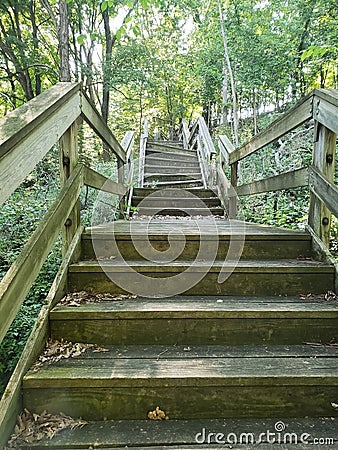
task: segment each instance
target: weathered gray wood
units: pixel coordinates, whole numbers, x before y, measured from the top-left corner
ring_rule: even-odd
[[[59,233],[61,226],[67,219],[78,199],[83,182],[82,179],[82,166],[78,165],[64,186],[57,198],[44,218],[29,240],[20,254],[0,283],[0,315],[2,319],[0,331],[0,342],[2,340],[25,298],[29,290],[40,270],[47,256]]]
[[[320,174],[331,183],[334,184],[334,176],[336,149],[336,133],[330,130],[320,123],[316,122],[315,133],[315,142],[313,154],[313,165],[316,170]],[[310,200],[309,217],[308,222],[311,228],[324,243],[329,248],[330,235],[331,212],[319,198],[311,190],[310,195]]]
[[[126,153],[126,160],[129,161],[132,155],[133,148],[134,142],[134,132],[132,131],[128,131],[125,135],[121,142],[121,146],[124,150]]]
[[[68,179],[75,169],[78,163],[78,131],[77,124],[75,121],[59,140],[60,152],[60,183],[62,189]],[[68,248],[72,241],[75,233],[79,226],[80,222],[80,199],[78,199],[68,217],[62,229],[62,255],[65,256],[67,252]]]
[[[140,138],[139,162],[139,171],[138,182],[138,186],[142,188],[144,184],[144,169],[145,163],[146,151],[148,136],[148,121],[146,117],[144,120],[144,126],[143,133]]]
[[[119,260],[113,261],[100,261],[100,264],[88,261],[75,264],[70,267],[69,280],[71,290],[95,290],[102,293],[132,293],[141,296],[166,296],[178,293],[188,295],[246,295],[250,296],[263,295],[296,295],[300,293],[317,292],[326,292],[334,289],[334,267],[312,261],[265,261],[241,260],[237,265],[230,261],[224,263],[217,261],[211,264],[207,261],[197,261],[191,268],[191,262],[179,261],[157,264],[150,261],[128,261],[128,266]],[[230,274],[223,283],[219,279],[222,268],[222,275]]]
[[[337,186],[330,182],[319,173],[314,167],[309,167],[309,183],[310,189],[328,208],[337,218],[338,216],[338,190]]]
[[[229,156],[235,149],[235,148],[226,135],[219,135],[218,138],[218,145],[220,150],[221,158],[222,156],[221,165],[224,161],[228,166],[229,162]]]
[[[317,448],[313,444],[315,438],[332,436],[332,446],[327,441],[327,445],[333,449],[337,446],[338,438],[338,419],[331,418],[300,418],[296,419],[288,418],[283,420],[286,427],[285,432],[281,433],[281,445],[277,442],[271,443],[276,436],[267,436],[267,430],[274,434],[277,419],[253,420],[244,419],[212,420],[208,419],[198,420],[169,420],[158,423],[148,420],[130,421],[126,420],[118,421],[100,421],[90,422],[83,428],[77,428],[73,430],[66,430],[56,436],[51,440],[47,439],[39,442],[34,448],[52,448],[60,450],[72,450],[76,448],[89,448],[94,441],[98,447],[120,450],[127,448],[133,450],[144,448],[151,450],[191,450],[197,448],[220,450],[228,447],[233,447],[236,439],[244,445],[236,443],[236,449],[256,450],[291,450],[290,437],[285,433],[294,433],[297,437],[297,444],[293,445],[300,450],[308,450],[309,446]],[[301,437],[308,435],[307,444],[301,444]],[[221,439],[228,440],[224,444],[220,442],[215,448],[215,443]],[[251,433],[254,437],[255,444],[251,444]],[[203,439],[205,443],[202,448]],[[217,438],[216,433],[220,433]],[[256,442],[260,439],[261,443]]]
[[[182,135],[183,147],[187,149],[189,148],[190,134],[189,128],[187,123],[186,119],[183,118],[182,121]]]
[[[54,100],[57,98],[56,105],[53,101],[53,95],[48,103],[47,99],[39,112],[37,121],[39,125],[35,127],[35,122],[37,103],[33,103],[33,117],[32,122],[28,122],[28,131],[22,123],[21,124],[23,137],[18,130],[15,142],[16,143],[7,148],[5,140],[6,153],[0,160],[0,205],[3,204],[52,147],[74,122],[80,114],[80,94],[78,85],[68,85],[68,91],[66,88],[66,102],[60,95],[58,90],[56,90]],[[27,121],[30,113],[28,108],[26,119]],[[5,128],[10,125],[10,121],[7,121]],[[29,102],[26,107],[29,108]],[[48,109],[49,105],[52,111]]]
[[[82,91],[81,94],[81,111],[82,115],[85,120],[91,127],[101,138],[110,149],[118,158],[118,159],[125,163],[126,161],[126,154],[124,150],[113,134],[104,122],[102,118],[98,112],[88,99]]]
[[[313,94],[310,94],[305,97],[294,107],[275,121],[264,130],[256,135],[248,142],[232,152],[229,156],[229,162],[232,164],[257,151],[266,145],[273,142],[282,136],[308,120],[312,117],[312,108]]]
[[[295,169],[296,170],[271,177],[236,187],[236,191],[239,196],[243,196],[257,194],[272,191],[278,191],[284,189],[290,189],[294,188],[308,185],[308,168]]]
[[[231,196],[229,200],[229,218],[232,219],[236,219],[237,215],[237,197],[236,191],[238,183],[238,161],[231,164],[231,193],[236,195],[231,195]]]
[[[320,123],[326,127],[333,132],[338,133],[338,122],[337,118],[338,114],[338,106],[330,103],[322,99],[315,97],[314,110],[314,118]]]
[[[59,83],[54,86],[20,107],[9,113],[0,120],[0,158],[23,140],[33,131],[37,128],[65,102],[80,90],[80,83]]]
[[[43,349],[46,340],[49,334],[49,314],[51,307],[61,299],[65,292],[67,277],[68,266],[72,261],[77,252],[83,228],[79,227],[60,267],[46,298],[46,305],[42,307],[36,322],[27,342],[17,365],[10,379],[0,402],[0,445],[5,445],[15,424],[17,416],[22,409],[21,385],[23,377]]]
[[[211,157],[212,154],[216,154],[216,151],[210,135],[209,129],[208,128],[203,117],[201,115],[198,120],[199,130],[199,134],[202,139],[204,143],[206,152],[208,157]]]
[[[112,180],[101,174],[97,172],[93,169],[83,165],[83,170],[84,184],[90,187],[97,189],[102,190],[106,192],[118,195],[125,195],[127,188],[123,185]]]
[[[218,165],[216,169],[216,182],[218,195],[221,200],[225,210],[228,210],[229,206],[229,190],[231,189],[231,185],[224,172],[221,166],[222,165]]]

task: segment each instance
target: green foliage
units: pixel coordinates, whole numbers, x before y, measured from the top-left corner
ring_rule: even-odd
[[[35,170],[15,192],[3,206],[0,211],[0,278],[3,277],[20,252],[32,233],[37,227],[58,193],[57,158],[57,152],[51,151]],[[59,240],[50,254],[19,312],[15,320],[12,324],[5,338],[0,346],[0,394],[4,388],[19,357],[24,346],[57,271],[61,260],[61,245]]]

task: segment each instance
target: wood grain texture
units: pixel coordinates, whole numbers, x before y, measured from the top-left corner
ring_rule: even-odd
[[[97,172],[93,169],[83,165],[84,184],[93,188],[107,192],[112,194],[121,195],[125,195],[127,188],[123,185],[112,180],[101,174]]]
[[[78,89],[70,98],[62,103],[52,114],[48,114],[40,124],[28,133],[24,130],[24,137],[19,140],[0,160],[0,205],[4,203],[9,197],[52,147],[80,115],[80,94]]]
[[[232,164],[255,152],[268,144],[273,142],[282,136],[308,120],[312,118],[312,110],[313,94],[310,94],[305,97],[294,107],[284,114],[265,129],[250,140],[250,141],[234,151],[229,156],[229,163]]]
[[[96,133],[105,143],[110,149],[118,158],[120,160],[125,163],[126,161],[126,153],[118,141],[110,130],[104,122],[102,118],[98,112],[83,92],[81,92],[81,112],[84,119],[91,127]]]
[[[260,450],[283,450],[290,449],[290,438],[282,432],[282,444],[268,442],[267,431],[274,432],[277,419],[262,419],[258,420],[242,419],[212,420],[208,419],[198,420],[172,420],[156,422],[147,420],[125,421],[100,421],[90,422],[82,429],[66,430],[61,433],[51,440],[40,441],[34,448],[44,449],[52,447],[56,449],[88,448],[94,443],[105,448],[121,450],[127,447],[133,450],[144,448],[151,450],[190,450],[198,448],[222,450],[226,443],[234,445],[234,432],[238,440],[242,440],[244,444],[237,444],[236,448],[250,450],[254,448]],[[321,436],[331,436],[333,440],[332,448],[336,447],[338,440],[338,426],[337,419],[331,418],[309,419],[290,419],[284,421],[286,426],[285,433],[296,433],[299,441],[304,432],[309,435],[308,444],[298,443],[294,445],[301,450],[308,449],[310,445],[314,443],[314,438]],[[220,433],[217,439],[222,439],[222,433],[226,442],[215,447],[217,433]],[[205,445],[201,447],[203,440],[203,430],[205,430]],[[252,433],[255,444],[251,444],[251,436],[247,433]],[[261,444],[256,443],[261,437]],[[248,440],[246,445],[246,435]]]
[[[295,188],[297,187],[308,186],[308,168],[303,168],[271,177],[243,185],[237,186],[236,191],[239,196],[243,196],[257,194],[267,192],[276,191]]]

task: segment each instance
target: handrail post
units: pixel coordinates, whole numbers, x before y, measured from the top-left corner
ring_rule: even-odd
[[[78,163],[78,137],[77,122],[75,121],[68,129],[59,140],[60,154],[60,180],[61,188],[63,187],[77,165]],[[79,198],[64,225],[62,232],[62,257],[64,258],[71,243],[78,227],[80,224],[80,201]]]
[[[314,167],[330,182],[334,182],[335,159],[336,149],[336,133],[332,131],[317,121],[315,123],[313,156],[312,161]],[[330,237],[331,213],[329,209],[320,200],[311,190],[310,192],[310,203],[308,223],[316,235],[320,238],[327,248],[329,247]]]
[[[236,190],[238,183],[238,161],[236,161],[236,162],[230,165],[231,171],[231,185],[233,189],[233,192],[236,192]],[[236,219],[237,213],[237,197],[236,195],[232,195],[229,199],[229,218],[232,219]]]
[[[143,188],[144,180],[144,172],[145,158],[146,148],[148,137],[148,121],[146,117],[144,120],[144,131],[140,138],[140,142],[139,163],[139,187]]]

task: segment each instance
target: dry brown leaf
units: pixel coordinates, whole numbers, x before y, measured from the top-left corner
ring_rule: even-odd
[[[48,414],[47,411],[43,411],[40,415],[30,413],[26,408],[23,413],[18,418],[18,422],[12,435],[7,444],[9,448],[19,448],[25,445],[41,441],[42,439],[47,438],[52,439],[60,431],[67,429],[72,429],[85,426],[87,422],[80,419],[75,419],[62,413],[56,415]]]
[[[96,352],[105,352],[110,350],[101,347],[95,344],[74,343],[61,339],[61,341],[49,339],[46,344],[45,350],[38,360],[33,366],[33,370],[37,370],[41,368],[44,364],[50,364],[55,363],[63,359],[78,357],[90,349]]]
[[[83,304],[92,303],[97,303],[101,301],[118,300],[122,300],[132,298],[136,298],[136,295],[128,294],[113,294],[105,293],[103,294],[84,291],[77,292],[69,293],[61,299],[57,306],[73,306],[77,307]]]
[[[333,301],[338,301],[338,295],[337,295],[332,291],[328,291],[328,292],[320,294],[315,294],[311,293],[305,294],[301,294],[300,297],[301,300],[320,301],[332,302]]]

